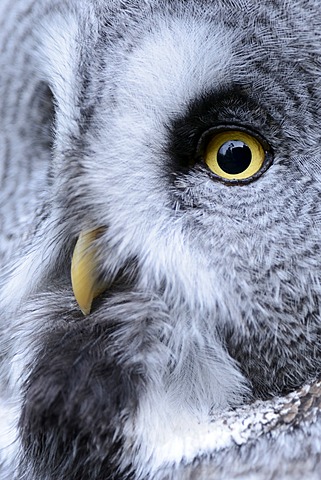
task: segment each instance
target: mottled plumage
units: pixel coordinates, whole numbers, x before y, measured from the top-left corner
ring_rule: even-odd
[[[264,479],[321,479],[321,310],[321,112],[321,7],[318,0],[215,0],[131,1],[115,0],[2,0],[0,7],[0,377],[0,480],[121,480]],[[244,180],[226,181],[210,169],[207,159],[210,140],[223,132],[253,137],[266,157],[257,172]],[[86,232],[91,239],[83,253],[85,274],[74,273],[83,285],[93,287],[94,301],[81,310],[81,302],[73,291],[70,270],[77,239]]]

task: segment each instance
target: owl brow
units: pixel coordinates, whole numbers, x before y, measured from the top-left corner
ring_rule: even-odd
[[[205,93],[199,97],[191,101],[185,110],[183,114],[172,119],[167,127],[168,131],[168,145],[167,152],[172,160],[173,164],[176,168],[185,168],[195,161],[197,154],[197,145],[202,135],[209,129],[216,126],[221,126],[234,124],[260,132],[262,124],[262,131],[266,124],[272,125],[273,120],[269,114],[256,99],[252,98],[244,89],[238,86],[234,86],[227,89],[221,89]],[[254,119],[253,112],[257,112]]]

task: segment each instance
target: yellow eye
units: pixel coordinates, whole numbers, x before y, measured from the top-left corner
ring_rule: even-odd
[[[265,163],[267,153],[260,142],[253,136],[242,131],[234,130],[225,130],[215,134],[207,145],[204,155],[205,162],[212,172],[223,180],[240,182],[250,179],[260,172]]]

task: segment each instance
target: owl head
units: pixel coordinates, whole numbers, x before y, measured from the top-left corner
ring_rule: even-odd
[[[53,123],[41,133],[47,140],[48,173],[36,222],[13,270],[4,275],[1,304],[12,326],[14,370],[11,382],[21,405],[20,434],[29,458],[37,458],[35,472],[45,472],[45,464],[67,478],[86,478],[88,465],[94,466],[93,478],[122,464],[129,468],[123,452],[134,445],[135,455],[158,463],[156,452],[158,441],[163,444],[191,418],[194,426],[210,416],[248,401],[287,393],[316,377],[321,369],[320,316],[321,275],[320,130],[321,75],[320,52],[320,7],[317,0],[257,3],[253,0],[108,2],[97,0],[50,7],[34,25],[31,63],[35,65],[32,88],[43,93],[38,118],[48,117]],[[72,447],[66,463],[58,456],[68,441]],[[85,462],[81,452],[86,448],[90,452]],[[101,451],[111,452],[106,460]]]

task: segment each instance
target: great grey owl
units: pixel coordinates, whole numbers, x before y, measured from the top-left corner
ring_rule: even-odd
[[[0,0],[0,257],[0,480],[136,480],[321,479],[321,319],[321,0]]]

